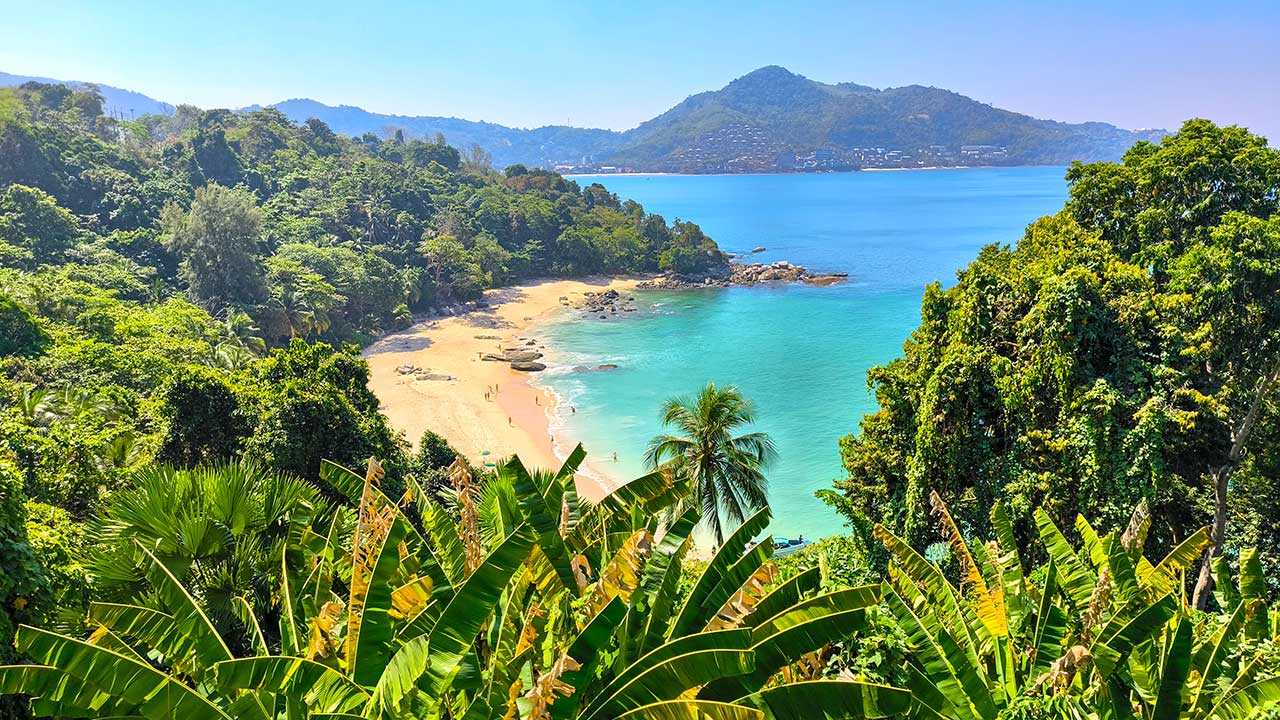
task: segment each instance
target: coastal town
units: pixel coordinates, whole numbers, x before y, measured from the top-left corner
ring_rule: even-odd
[[[1009,150],[1003,145],[978,144],[952,146],[935,144],[912,147],[874,146],[843,148],[832,145],[800,149],[785,146],[772,138],[766,129],[748,124],[731,124],[699,136],[687,146],[676,150],[659,170],[663,172],[690,174],[819,172],[843,172],[870,169],[893,169],[997,166],[1009,163]],[[576,161],[556,164],[554,170],[563,173],[619,174],[636,172],[637,168],[623,164],[599,164],[589,156]]]

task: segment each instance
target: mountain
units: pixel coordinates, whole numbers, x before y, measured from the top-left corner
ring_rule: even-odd
[[[916,85],[879,89],[850,82],[828,84],[814,81],[777,66],[767,66],[732,81],[722,89],[695,94],[664,113],[626,132],[558,126],[525,129],[448,117],[382,114],[347,105],[331,106],[309,99],[293,99],[271,105],[296,122],[317,117],[339,133],[356,136],[369,132],[382,136],[400,130],[408,137],[431,138],[441,133],[456,148],[478,145],[489,152],[497,168],[518,163],[538,167],[568,166],[585,170],[600,168],[691,173],[812,171],[888,167],[1066,164],[1074,160],[1116,160],[1138,140],[1159,140],[1164,130],[1130,131],[1100,122],[1072,124],[1040,119],[987,105],[949,90]],[[100,84],[108,109],[122,115],[173,112],[173,106],[138,93]],[[0,73],[0,87],[29,81],[61,82]]]
[[[532,166],[548,167],[561,163],[584,165],[600,163],[621,144],[622,134],[609,130],[576,128],[565,126],[546,126],[534,129],[519,129],[491,123],[436,116],[409,116],[374,113],[352,105],[331,106],[309,99],[291,99],[271,106],[298,123],[312,117],[320,119],[337,132],[354,136],[369,132],[382,136],[399,129],[408,137],[430,138],[442,133],[451,145],[464,149],[477,144],[493,155],[494,166],[501,167],[521,163]]]
[[[81,87],[91,84],[96,85],[104,100],[104,111],[112,115],[128,119],[149,114],[170,114],[174,112],[174,105],[158,100],[136,92],[108,85],[78,81],[67,81],[41,77],[25,76],[0,72],[0,87],[15,87],[31,81],[52,84],[64,84],[70,87]]]
[[[1065,164],[1073,160],[1116,159],[1137,140],[1162,137],[1164,131],[1132,132],[1103,123],[1070,124],[1038,119],[993,107],[951,91],[917,85],[880,90],[852,83],[824,84],[771,65],[741,77],[720,90],[695,94],[665,113],[626,133],[626,143],[608,159],[613,163],[645,169],[690,172],[749,170],[765,171],[830,167],[1013,164]]]

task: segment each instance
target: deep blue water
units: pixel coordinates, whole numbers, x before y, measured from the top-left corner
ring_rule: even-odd
[[[604,466],[614,476],[631,477],[642,473],[644,447],[659,430],[658,405],[668,397],[693,393],[707,381],[737,385],[757,407],[757,428],[772,435],[780,455],[768,473],[775,535],[816,537],[842,531],[839,518],[812,494],[842,474],[837,440],[857,430],[860,417],[876,408],[866,385],[866,370],[900,355],[903,341],[918,323],[920,297],[926,284],[936,280],[947,286],[986,243],[1015,243],[1032,220],[1059,210],[1066,196],[1063,168],[1006,168],[807,175],[615,176],[577,179],[582,184],[598,181],[623,198],[636,199],[651,212],[696,222],[727,251],[745,253],[760,245],[768,249],[751,257],[760,261],[788,260],[817,271],[850,273],[849,283],[823,288],[795,285],[637,294],[641,310],[620,320],[559,322],[543,331],[562,366],[540,376],[576,413],[562,413],[568,436],[582,441],[595,461],[619,455]],[[617,362],[619,370],[587,373],[564,372],[568,366]]]

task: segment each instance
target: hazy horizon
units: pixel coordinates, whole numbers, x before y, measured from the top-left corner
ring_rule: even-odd
[[[484,12],[463,5],[425,8],[401,0],[357,13],[338,4],[281,2],[266,9],[238,0],[216,8],[178,8],[146,2],[117,7],[87,3],[35,7],[15,4],[3,11],[11,26],[25,31],[0,45],[0,70],[15,74],[97,82],[132,90],[166,102],[204,107],[240,107],[303,98],[386,114],[454,117],[518,127],[566,125],[626,130],[665,111],[692,94],[716,89],[759,67],[772,64],[825,83],[854,82],[879,88],[917,84],[945,88],[1006,110],[1064,122],[1103,121],[1128,129],[1177,127],[1192,116],[1243,126],[1273,138],[1280,134],[1280,47],[1266,30],[1280,25],[1280,6],[1255,2],[1208,8],[1191,3],[1138,3],[1117,9],[1094,3],[1059,9],[993,2],[962,10],[927,2],[910,16],[893,7],[874,4],[851,8],[832,3],[809,3],[779,11],[717,3],[694,8],[660,2],[639,9],[553,3],[537,7],[514,5]]]

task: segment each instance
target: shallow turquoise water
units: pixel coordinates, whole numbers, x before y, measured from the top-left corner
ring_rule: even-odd
[[[557,367],[539,378],[577,411],[562,413],[568,436],[580,439],[594,459],[619,457],[610,474],[628,478],[642,473],[644,446],[659,430],[658,407],[665,398],[696,392],[706,381],[736,385],[757,405],[757,427],[774,437],[780,456],[768,472],[776,535],[817,537],[842,531],[841,520],[812,494],[842,474],[837,440],[856,430],[862,415],[876,408],[865,382],[866,369],[897,357],[907,336],[918,323],[920,297],[925,285],[937,279],[948,285],[984,244],[1016,242],[1029,222],[1059,209],[1067,194],[1061,168],[1010,168],[805,175],[673,176],[579,178],[579,183],[600,182],[623,198],[634,198],[652,212],[697,222],[728,252],[747,252],[760,245],[768,249],[751,257],[760,261],[788,260],[816,271],[849,272],[850,282],[825,289],[798,285],[637,293],[640,311],[616,320],[582,320],[555,324],[541,331],[554,350]],[[618,363],[613,371],[569,372],[570,366]]]

